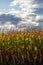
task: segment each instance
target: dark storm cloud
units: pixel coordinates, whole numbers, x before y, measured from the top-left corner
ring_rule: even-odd
[[[43,21],[43,19],[41,19],[36,22],[42,23]]]
[[[22,20],[21,18],[13,16],[14,15],[7,14],[3,14],[1,15],[0,16],[0,23],[3,24],[6,22],[10,22],[9,21],[13,24],[17,24],[18,22]]]
[[[38,3],[43,3],[43,0],[33,0],[36,1]]]
[[[43,15],[43,8],[36,8],[36,11],[33,12],[37,15],[38,14],[39,15]]]

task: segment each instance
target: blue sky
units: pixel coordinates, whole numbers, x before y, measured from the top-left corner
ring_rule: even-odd
[[[9,6],[10,2],[12,2],[12,0],[0,0],[0,11],[2,12],[4,12],[2,11],[7,12],[10,7]]]
[[[18,30],[23,29],[21,30],[26,29],[37,27],[39,27],[43,29],[43,0],[24,0],[26,1],[22,0],[0,0],[0,29],[8,30],[9,29],[10,31],[11,27],[13,29],[14,27],[14,30]]]

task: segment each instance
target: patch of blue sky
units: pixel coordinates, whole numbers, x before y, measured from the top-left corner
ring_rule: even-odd
[[[6,11],[11,7],[9,5],[12,0],[0,0],[0,11],[3,12],[1,11]]]

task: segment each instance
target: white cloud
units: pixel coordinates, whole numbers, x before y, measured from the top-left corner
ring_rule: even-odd
[[[9,9],[8,14],[10,14],[18,16],[20,13],[20,11],[13,9],[15,8],[10,8],[12,9]]]
[[[13,8],[12,10],[12,7],[9,11],[9,13],[13,14],[13,13],[18,16],[18,15],[23,18],[27,17],[28,14],[31,14],[36,10],[32,8],[34,4],[32,4],[34,0],[24,0],[26,1],[22,0],[13,0],[15,1],[11,2],[10,6],[17,6],[17,4],[21,5],[18,7],[22,9],[21,10],[17,10]]]
[[[43,19],[43,15],[37,15],[36,17],[36,21]]]
[[[24,7],[27,6],[29,5],[27,4],[29,4],[34,0],[24,0],[26,1],[22,0],[13,0],[15,1],[11,2],[10,6],[14,6],[19,3],[20,5]]]
[[[20,5],[18,6],[22,9],[21,10],[17,10],[13,8],[12,10],[12,7],[9,11],[9,13],[14,13],[17,17],[18,15],[23,18],[27,17],[27,15],[35,13],[33,12],[37,10],[36,8],[43,8],[43,3],[37,3],[37,1],[33,0],[24,0],[26,1],[22,0],[13,0],[10,5],[11,7],[16,6],[17,6],[18,3]],[[18,8],[17,7],[17,9],[18,9]]]
[[[22,21],[21,21],[17,24],[18,28],[22,29],[20,28],[24,29],[33,28],[31,27],[38,26],[40,24],[37,22],[26,19]]]
[[[1,25],[0,23],[0,30],[1,32],[5,32],[13,30],[16,30],[16,26],[9,21],[8,22],[6,21],[7,22]]]
[[[4,14],[2,13],[4,12],[0,12],[0,15]]]
[[[0,12],[1,15],[3,13],[1,12]]]

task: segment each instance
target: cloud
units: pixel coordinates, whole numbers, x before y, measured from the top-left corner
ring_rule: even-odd
[[[32,28],[34,26],[38,26],[40,24],[33,21],[32,20],[34,19],[30,17],[25,19],[24,17],[24,19],[17,17],[13,16],[15,15],[6,14],[2,14],[1,16],[0,14],[0,30],[6,32],[12,30],[17,31],[15,30],[19,30],[22,29],[20,30]],[[31,22],[31,21],[32,21],[33,22]]]
[[[0,21],[1,23],[0,24],[3,24],[3,26],[5,26],[5,28],[7,27],[5,25],[7,25],[10,28],[10,26],[8,25],[8,22],[10,25],[13,26],[14,29],[17,30],[17,29],[22,29],[23,30],[23,29],[28,29],[33,27],[38,27],[41,26],[42,23],[40,22],[43,21],[43,11],[42,10],[43,10],[43,1],[42,0],[26,0],[24,1],[24,0],[13,0],[10,4],[9,6],[11,7],[8,9],[8,11],[2,15],[0,15]],[[0,12],[2,14],[1,12]],[[7,22],[7,23],[6,22]],[[9,23],[10,22],[10,23]],[[4,24],[3,24],[4,23]],[[41,23],[41,24],[40,23]],[[3,28],[4,28],[4,27]]]
[[[39,20],[42,20],[43,19],[43,15],[37,15],[36,18],[37,22]]]
[[[14,24],[13,24],[9,21],[7,22],[6,20],[6,23],[0,25],[0,31],[3,32],[7,32],[12,30],[16,30],[16,28]]]
[[[24,0],[26,1],[22,0],[13,0],[10,5],[10,6],[14,6],[18,4],[23,8],[23,7],[29,7],[27,8],[35,7],[39,7],[43,8],[43,7],[42,4],[43,6],[43,1],[41,0],[42,1],[37,0],[39,1],[35,0]],[[28,6],[28,5],[29,5],[30,6]],[[32,6],[31,7],[31,5],[32,5]]]
[[[0,24],[4,24],[6,21],[10,21],[11,23],[16,24],[23,19],[19,18],[21,17],[17,17],[10,14],[3,14],[1,15],[0,16]]]
[[[2,32],[6,32],[12,30],[16,31],[17,30],[17,26],[16,28],[18,22],[21,21],[22,21],[22,19],[18,17],[16,17],[10,14],[1,14],[0,17],[0,31]]]
[[[36,18],[36,20],[39,24],[39,28],[43,29],[43,15],[37,15]]]
[[[38,22],[33,22],[35,21],[31,22],[31,20],[26,19],[22,21],[21,21],[17,24],[18,28],[22,28],[27,29],[40,25],[39,24]]]
[[[1,12],[0,12],[1,15],[3,13]]]
[[[40,9],[43,9],[43,1],[41,0],[40,2],[39,0],[26,0],[24,1],[24,0],[13,0],[10,5],[12,8],[9,11],[9,13],[18,16],[18,17],[25,18],[25,19],[27,18],[30,17],[30,15],[33,15],[33,16],[31,16],[32,19],[35,14],[37,18],[37,14],[40,14],[41,10]],[[16,7],[17,5],[19,5],[18,7],[22,9],[18,10],[18,8],[17,8],[17,11],[16,8],[13,8]],[[39,13],[38,13],[39,12]],[[43,13],[43,12],[42,12]],[[29,15],[29,16],[28,16]],[[32,21],[31,22],[32,22]]]
[[[4,12],[0,12],[0,15],[4,14],[2,13]]]
[[[35,0],[24,0],[26,1],[22,0],[13,0],[15,1],[11,2],[10,6],[12,7],[13,5],[14,7],[18,5],[16,4],[20,5],[18,7],[22,9],[20,10],[19,11],[17,7],[17,11],[15,8],[11,8],[9,11],[9,13],[13,14],[12,13],[12,12],[18,16],[18,15],[23,18],[26,17],[27,17],[28,14],[33,14],[34,11],[37,11],[33,8],[37,6],[38,5],[32,4],[34,1]]]
[[[31,26],[33,25],[33,26],[38,26],[39,25],[39,22],[37,22],[42,19],[41,15],[39,16],[40,13],[38,13],[39,12],[39,9],[43,9],[43,1],[41,0],[40,2],[39,0],[26,0],[24,1],[24,0],[13,0],[10,5],[12,8],[9,11],[10,14],[15,14],[16,16],[21,17],[24,20],[22,22],[21,21],[19,25],[23,26],[22,25],[25,25],[26,26],[25,23],[25,21],[28,22],[26,23],[28,26],[30,25]],[[18,10],[18,7],[17,10],[14,8],[13,7],[17,6],[17,4],[19,4],[19,8],[22,8],[20,10]],[[40,11],[41,12],[41,10]],[[43,12],[42,13],[43,13]],[[37,20],[38,20],[38,21]],[[27,23],[28,23],[28,24]]]

